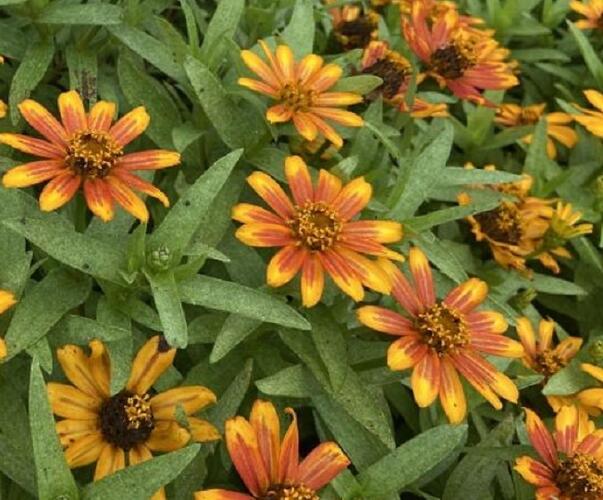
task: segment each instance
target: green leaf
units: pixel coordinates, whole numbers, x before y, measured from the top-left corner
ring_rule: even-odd
[[[149,248],[156,249],[162,246],[169,249],[172,254],[178,256],[182,254],[191,241],[220,191],[227,181],[232,171],[242,155],[242,150],[239,149],[228,154],[213,164],[181,197],[168,213],[159,226],[150,237]]]
[[[558,295],[585,295],[587,294],[586,290],[572,282],[546,275],[539,274],[535,274],[532,280],[528,280],[528,285],[533,287],[536,291],[546,293]]]
[[[121,499],[136,500],[147,500],[151,497],[161,488],[177,477],[180,473],[194,458],[200,450],[199,444],[192,444],[180,450],[157,457],[143,463],[128,467],[101,480],[90,484],[83,489],[82,500],[117,500]]]
[[[57,269],[50,272],[47,276],[28,291],[16,308],[5,338],[8,346],[8,358],[13,357],[23,350],[32,346],[51,330],[50,329],[68,312],[85,301],[90,291],[90,281],[77,276],[64,269]]]
[[[210,70],[207,66],[192,57],[188,57],[185,62],[184,67],[200,104],[211,123],[224,143],[232,149],[243,147],[250,147],[256,144],[266,132],[265,122],[261,116],[245,102],[236,102],[232,100],[220,81]]]
[[[205,33],[202,45],[200,51],[200,58],[206,63],[222,39],[232,39],[235,33],[245,6],[245,0],[221,0],[218,4]]]
[[[361,473],[357,478],[362,486],[362,494],[368,498],[380,498],[387,494],[400,492],[434,468],[462,446],[467,438],[467,424],[457,426],[445,425],[433,428],[406,442],[391,453]]]
[[[374,75],[370,75],[356,75],[340,79],[336,85],[331,90],[335,92],[352,92],[364,95],[369,93],[382,85],[384,81],[379,77]]]
[[[36,20],[41,23],[50,24],[83,25],[115,25],[122,23],[123,13],[121,7],[106,3],[98,3],[74,5],[67,5],[62,2],[51,2],[47,6],[40,14]]]
[[[97,95],[98,65],[97,54],[91,50],[79,49],[70,44],[65,51],[66,60],[69,71],[69,76],[70,88],[77,90],[84,99],[88,99],[91,103],[96,101]]]
[[[556,373],[549,379],[542,392],[545,396],[556,395],[560,396],[571,395],[583,389],[593,386],[594,380],[591,376],[582,371],[576,363],[572,363]]]
[[[499,205],[499,201],[490,201],[483,203],[477,203],[464,206],[452,207],[434,211],[428,214],[415,217],[403,221],[404,227],[416,233],[427,230],[435,226],[463,218],[472,215],[494,209]]]
[[[291,19],[289,23],[283,31],[281,36],[283,40],[292,50],[297,58],[310,54],[313,50],[315,32],[314,7],[314,2],[311,0],[296,0],[295,5]]]
[[[37,42],[29,46],[19,66],[12,79],[9,94],[9,106],[12,124],[17,125],[20,116],[18,108],[18,104],[27,99],[43,78],[54,56],[54,44],[51,39],[43,41]]]
[[[1,222],[3,224],[22,236],[57,260],[84,273],[119,284],[124,283],[119,272],[125,262],[125,256],[122,248],[117,247],[113,244],[76,232],[56,217],[43,217],[39,218],[24,217],[16,219],[8,219]]]
[[[603,86],[603,64],[586,36],[581,30],[576,27],[574,23],[568,21],[569,29],[577,44],[588,68],[599,88]]]
[[[548,156],[546,150],[546,145],[548,140],[547,131],[547,122],[543,119],[541,119],[535,129],[532,142],[530,144],[526,158],[524,168],[524,172],[534,177],[536,186],[534,189],[535,193],[541,187],[546,179],[545,173],[546,167],[549,162]]]
[[[145,273],[149,282],[157,310],[162,324],[164,336],[171,347],[184,348],[188,345],[188,335],[186,318],[184,312],[178,293],[178,288],[172,272],[155,273]]]
[[[253,333],[262,323],[261,321],[234,314],[228,316],[216,338],[210,357],[210,362],[214,363],[220,360],[229,353],[237,346]]]
[[[460,186],[470,184],[493,184],[514,182],[521,180],[521,176],[507,172],[498,170],[470,169],[459,167],[446,167],[439,175],[437,181],[438,188],[445,186]]]
[[[75,500],[79,498],[77,486],[65,458],[55,427],[55,421],[48,398],[46,386],[38,362],[34,361],[31,366],[29,401],[30,422],[33,445],[34,458],[37,474],[38,497],[42,500],[55,500],[59,498],[67,500]]]
[[[213,309],[225,311],[261,321],[304,330],[310,330],[310,324],[295,310],[274,296],[234,283],[207,276],[199,275],[179,283],[180,296],[184,302]]]

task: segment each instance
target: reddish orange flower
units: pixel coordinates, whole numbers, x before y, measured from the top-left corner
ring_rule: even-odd
[[[19,111],[28,123],[43,136],[44,140],[34,138],[24,135],[9,133],[0,133],[0,142],[42,159],[12,168],[2,178],[3,185],[8,188],[22,188],[48,181],[40,195],[40,208],[44,211],[54,211],[70,201],[81,187],[89,209],[105,222],[113,218],[115,201],[140,221],[146,222],[150,216],[145,203],[134,193],[133,189],[156,198],[165,206],[169,206],[169,201],[165,194],[151,184],[131,172],[138,170],[153,170],[174,166],[180,163],[180,154],[164,150],[154,150],[125,154],[123,149],[145,131],[151,119],[143,107],[135,108],[111,126],[116,108],[114,103],[99,100],[87,114],[80,96],[75,90],[60,94],[58,104],[61,119],[61,123],[45,108],[35,101],[28,99],[19,104]]]
[[[402,112],[409,112],[414,118],[441,117],[448,116],[447,104],[433,104],[416,97],[411,107],[407,105],[407,94],[412,78],[412,70],[410,62],[401,54],[389,48],[388,43],[383,41],[373,41],[366,48],[363,55],[361,66],[362,73],[375,75],[383,79],[383,84],[376,90],[382,94],[385,101],[396,107]],[[423,78],[419,74],[418,81]]]
[[[359,127],[363,125],[363,119],[354,113],[337,108],[362,102],[362,95],[350,92],[326,92],[342,77],[343,69],[335,64],[323,65],[323,60],[320,56],[311,54],[296,62],[293,53],[287,45],[278,45],[274,54],[265,42],[259,41],[269,64],[265,62],[251,50],[243,50],[240,55],[248,68],[259,76],[261,81],[248,78],[239,78],[238,84],[265,95],[278,102],[267,110],[266,119],[271,123],[283,123],[292,121],[299,134],[307,140],[312,141],[322,134],[338,148],[343,145],[343,139],[327,121],[335,122],[348,127]]]
[[[387,358],[388,365],[391,370],[400,371],[412,368],[411,384],[415,400],[420,407],[428,407],[438,398],[450,422],[459,423],[464,419],[467,411],[466,401],[459,373],[493,406],[498,409],[503,408],[499,397],[517,403],[518,391],[514,383],[484,358],[484,354],[520,359],[525,353],[520,343],[503,335],[509,326],[499,312],[475,310],[487,298],[488,288],[485,282],[473,278],[455,288],[441,301],[436,299],[432,273],[428,260],[421,250],[415,247],[409,253],[410,280],[390,261],[382,260],[381,264],[393,281],[392,295],[411,318],[406,317],[386,308],[374,306],[365,306],[358,309],[358,318],[361,323],[377,331],[399,337],[389,348]]]
[[[536,500],[600,500],[603,496],[603,430],[599,429],[595,430],[593,423],[573,406],[565,406],[557,415],[555,421],[555,431],[552,435],[539,416],[531,410],[526,409],[526,425],[529,439],[538,456],[538,460],[528,456],[518,457],[514,468],[527,482],[536,486]]]
[[[411,49],[423,62],[427,67],[428,73],[437,80],[441,87],[448,87],[457,97],[485,105],[494,106],[482,96],[481,90],[502,90],[518,85],[518,79],[513,73],[513,66],[506,61],[509,51],[499,46],[490,31],[480,30],[471,26],[468,21],[453,8],[445,8],[440,12],[434,12],[429,2],[413,2],[410,17],[403,17],[402,23],[404,35]]]
[[[245,494],[218,489],[200,491],[195,493],[195,500],[266,500],[270,499],[319,500],[318,492],[351,463],[337,444],[333,442],[322,443],[300,462],[299,449],[299,435],[295,412],[290,408],[285,410],[293,419],[282,440],[278,413],[273,404],[267,401],[255,400],[249,420],[239,416],[228,420],[226,424],[226,442],[230,457],[249,493]]]
[[[7,310],[15,304],[16,304],[16,300],[13,294],[10,292],[0,289],[0,314],[4,313]],[[6,344],[3,338],[0,338],[0,360],[7,356],[7,349]]]
[[[601,30],[603,27],[603,0],[587,0],[584,2],[576,0],[572,0],[570,4],[571,9],[585,17],[579,20],[575,24],[578,29],[592,29]]]
[[[267,282],[270,286],[279,287],[291,281],[296,274],[301,271],[301,288],[303,305],[310,308],[321,299],[324,286],[324,271],[328,273],[339,288],[355,300],[360,301],[364,296],[363,285],[384,294],[389,294],[391,287],[390,280],[376,263],[361,254],[365,254],[403,261],[401,255],[387,248],[382,244],[398,242],[402,237],[402,225],[393,221],[352,220],[368,203],[372,195],[372,187],[361,176],[342,187],[342,181],[325,170],[320,170],[317,185],[313,185],[308,167],[300,156],[289,156],[285,162],[285,174],[293,196],[293,202],[274,179],[262,172],[256,171],[246,179],[255,192],[273,209],[274,213],[258,206],[242,203],[233,207],[232,218],[244,224],[236,231],[236,237],[245,244],[255,247],[283,247],[269,262],[267,273]]]

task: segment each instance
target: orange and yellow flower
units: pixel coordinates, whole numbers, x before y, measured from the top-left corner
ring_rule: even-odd
[[[303,306],[311,307],[318,303],[323,293],[325,270],[338,287],[356,301],[362,300],[364,296],[363,285],[384,294],[390,294],[391,284],[385,272],[374,262],[361,254],[403,260],[401,255],[387,248],[384,244],[398,242],[402,237],[402,225],[395,221],[351,220],[365,208],[372,196],[372,187],[360,176],[343,187],[341,180],[325,170],[320,170],[317,183],[314,187],[307,164],[298,156],[289,156],[285,162],[285,173],[293,198],[293,202],[275,180],[265,173],[257,171],[250,175],[247,180],[252,189],[269,205],[273,212],[244,202],[233,207],[232,218],[244,224],[236,231],[236,237],[247,245],[257,247],[283,247],[271,260],[267,269],[267,284],[277,288],[289,282],[301,271],[301,290]]]
[[[405,38],[411,49],[427,67],[427,73],[436,79],[441,87],[448,87],[458,98],[472,101],[479,104],[494,106],[482,94],[482,90],[502,90],[510,88],[520,83],[513,72],[514,66],[505,60],[509,57],[509,51],[501,47],[492,36],[492,32],[475,28],[453,8],[445,8],[440,11],[432,9],[432,2],[412,2],[410,16],[403,16],[402,25]]]
[[[7,310],[16,304],[16,298],[12,293],[5,290],[0,290],[0,314],[4,313]],[[7,347],[4,339],[0,337],[0,360],[7,356]]]
[[[575,24],[578,29],[603,29],[603,0],[587,0],[584,2],[576,0],[572,0],[570,4],[571,9],[585,17],[579,20]]]
[[[473,278],[455,288],[442,300],[437,300],[432,273],[428,260],[421,250],[415,247],[409,253],[410,280],[390,261],[382,259],[381,264],[393,281],[392,295],[410,317],[404,316],[386,308],[374,306],[364,306],[358,309],[357,314],[361,323],[377,331],[399,337],[389,348],[386,361],[391,370],[400,371],[412,368],[411,385],[415,400],[420,407],[428,407],[438,398],[450,422],[459,423],[466,417],[467,405],[459,373],[496,409],[502,409],[501,397],[516,404],[518,397],[518,390],[512,380],[498,370],[484,358],[484,354],[520,359],[524,354],[522,344],[503,335],[509,326],[500,312],[475,310],[487,297],[488,289],[487,284],[479,279]]]
[[[539,323],[537,335],[530,321],[527,317],[522,317],[517,320],[516,328],[518,335],[525,351],[525,355],[523,361],[526,366],[541,374],[545,377],[545,381],[550,377],[569,364],[570,361],[576,356],[582,345],[583,339],[576,337],[568,337],[553,348],[553,336],[555,328],[555,321],[542,319]]]
[[[573,121],[573,117],[566,113],[560,112],[556,112],[545,114],[546,103],[522,107],[516,104],[503,104],[499,106],[495,120],[499,124],[509,127],[523,126],[528,125],[536,125],[542,116],[547,121],[547,132],[548,136],[547,147],[547,153],[550,158],[554,159],[557,154],[556,141],[571,149],[575,146],[578,141],[578,135],[568,124]],[[529,134],[523,138],[524,143],[529,144],[533,141],[533,135]]]
[[[43,136],[44,140],[13,133],[0,133],[0,143],[42,159],[12,168],[2,178],[3,185],[8,188],[22,188],[48,181],[40,195],[40,208],[44,211],[54,211],[70,201],[81,187],[89,209],[105,222],[113,218],[115,201],[140,221],[146,222],[150,216],[145,204],[135,193],[133,189],[158,199],[164,206],[169,206],[169,201],[165,194],[150,183],[131,173],[137,170],[152,170],[174,166],[180,163],[180,154],[164,150],[153,150],[124,154],[124,148],[145,131],[151,119],[143,107],[136,108],[112,125],[116,107],[114,103],[99,100],[87,114],[80,96],[75,90],[60,94],[58,104],[61,119],[61,123],[45,108],[35,101],[28,99],[19,104],[19,110],[27,122]]]
[[[598,137],[603,137],[603,94],[593,89],[584,91],[585,96],[592,106],[594,106],[595,110],[593,110],[578,106],[582,113],[573,115],[575,121],[582,125],[592,134]]]
[[[562,408],[555,418],[555,430],[552,435],[539,416],[531,410],[526,409],[526,425],[529,439],[539,459],[528,456],[517,457],[514,468],[525,480],[536,487],[536,500],[600,500],[603,496],[603,429],[598,429],[573,406],[567,406]]]
[[[293,53],[287,45],[278,45],[274,54],[265,42],[259,41],[267,60],[268,64],[252,51],[244,49],[241,53],[243,61],[249,69],[259,76],[261,80],[242,77],[237,81],[240,85],[265,95],[278,102],[267,110],[266,119],[271,123],[283,123],[292,121],[299,134],[308,141],[312,141],[322,134],[338,148],[343,145],[343,139],[328,122],[333,122],[349,127],[359,127],[363,125],[363,119],[356,114],[339,108],[361,102],[362,96],[352,92],[326,92],[341,78],[343,71],[341,67],[335,64],[325,64],[319,55],[311,54],[296,62]]]
[[[409,112],[414,118],[441,117],[448,116],[447,104],[433,104],[416,97],[410,109],[407,103],[407,94],[412,78],[412,68],[410,63],[402,54],[389,48],[388,43],[383,41],[372,41],[364,51],[361,66],[362,73],[374,75],[380,77],[383,81],[382,85],[376,90],[381,93],[385,101],[396,107],[402,112]]]
[[[249,420],[239,416],[226,421],[226,444],[231,459],[249,494],[245,494],[219,489],[204,490],[195,493],[195,500],[253,500],[274,499],[319,500],[318,492],[351,463],[335,442],[325,442],[316,447],[305,459],[300,460],[298,427],[295,413],[290,407],[285,410],[293,419],[282,439],[279,417],[274,405],[269,401],[256,400],[251,411]]]
[[[378,31],[380,15],[372,9],[366,9],[359,5],[346,4],[342,6],[329,9],[332,20],[333,28],[333,34],[336,40],[345,51],[357,48],[364,48],[372,41],[378,39]],[[327,0],[325,4],[335,3],[336,0]]]
[[[65,375],[71,384],[48,383],[48,393],[53,412],[62,419],[55,425],[65,452],[65,458],[72,469],[96,462],[94,480],[98,480],[129,465],[134,465],[152,458],[152,452],[169,452],[183,447],[192,441],[203,442],[220,439],[218,431],[208,422],[192,415],[217,400],[212,391],[202,386],[190,386],[170,389],[155,395],[151,395],[151,388],[158,378],[171,366],[176,353],[161,336],[155,336],[144,344],[134,359],[129,379],[124,389],[116,394],[110,393],[110,359],[104,344],[96,340],[90,342],[91,355],[87,355],[83,349],[75,345],[67,345],[57,350],[57,357]],[[176,419],[179,406],[187,416],[188,428],[182,427]],[[166,499],[163,489],[154,496],[153,500]]]

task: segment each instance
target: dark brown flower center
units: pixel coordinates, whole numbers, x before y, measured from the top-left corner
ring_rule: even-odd
[[[579,500],[601,500],[603,497],[603,465],[594,457],[578,453],[563,460],[559,466],[556,476],[555,481],[562,494],[561,498],[565,498]]]
[[[432,54],[430,64],[433,71],[442,77],[448,80],[452,80],[457,79],[463,76],[466,70],[473,66],[473,62],[466,48],[461,44],[453,42],[438,49]]]
[[[535,369],[547,378],[551,377],[553,375],[566,366],[567,362],[557,355],[554,350],[549,349],[538,354],[534,359]]]
[[[353,20],[343,21],[335,29],[336,37],[345,49],[362,48],[366,47],[376,36],[379,18],[375,13],[371,12],[361,14]]]
[[[304,90],[295,84],[286,84],[282,89],[279,96],[281,101],[294,111],[306,111],[313,105],[314,99],[314,92],[311,90]]]
[[[386,57],[365,68],[362,72],[380,77],[383,81],[382,85],[378,88],[386,99],[391,99],[397,95],[400,91],[401,86],[406,82],[411,73],[409,64],[400,59],[392,57]]]
[[[148,439],[154,427],[154,418],[151,408],[148,394],[141,396],[125,390],[105,401],[100,410],[100,423],[103,436],[106,441],[127,451]]]
[[[123,150],[114,140],[110,135],[104,132],[88,131],[83,131],[73,135],[69,142],[67,156],[65,162],[74,172],[84,177],[91,178],[104,178],[114,166],[117,161],[123,154]]]
[[[296,207],[296,213],[294,218],[290,224],[293,230],[301,242],[310,250],[325,250],[329,248],[337,241],[343,226],[339,216],[335,211],[325,204],[321,203],[308,202],[302,207]]]
[[[452,352],[464,346],[468,343],[469,339],[468,331],[462,316],[458,311],[450,308],[442,303],[438,303],[425,311],[417,315],[415,319],[415,326],[421,334],[423,342],[436,351],[440,355]]]
[[[481,213],[474,216],[480,225],[482,232],[495,241],[513,245],[518,244],[521,240],[523,234],[521,224],[521,218],[518,210],[515,204],[508,202],[503,202],[500,206],[493,210]]]
[[[272,485],[263,496],[258,497],[258,500],[319,500],[319,496],[311,489],[303,485],[291,485],[286,484],[282,485]]]

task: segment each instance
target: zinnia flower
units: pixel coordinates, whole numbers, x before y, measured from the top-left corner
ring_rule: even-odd
[[[573,121],[573,117],[567,113],[557,112],[544,114],[546,104],[539,104],[522,107],[516,104],[503,104],[499,106],[495,120],[495,122],[508,127],[531,125],[537,124],[541,117],[544,117],[547,123],[547,132],[548,136],[547,145],[547,153],[550,158],[556,158],[557,152],[554,140],[559,142],[568,148],[573,148],[576,144],[578,140],[577,132],[567,125]],[[526,144],[530,144],[533,139],[533,135],[529,134],[522,139]]]
[[[556,413],[565,405],[574,405],[580,410],[594,417],[600,416],[603,411],[603,386],[595,385],[594,387],[590,387],[568,395],[548,395],[547,400]],[[603,368],[589,363],[582,363],[580,366],[581,371],[592,377],[598,382],[603,384]]]
[[[585,17],[582,19],[578,20],[575,24],[578,29],[599,29],[603,28],[603,0],[586,0],[586,2],[576,0],[572,0],[570,4],[571,9]]]
[[[111,126],[116,107],[114,103],[103,101],[97,102],[87,115],[80,95],[75,90],[61,94],[57,100],[62,123],[55,119],[47,109],[35,101],[28,99],[19,104],[19,110],[27,122],[46,139],[42,140],[23,135],[10,133],[0,133],[0,142],[42,159],[10,169],[1,180],[6,188],[26,187],[48,181],[40,195],[40,208],[44,211],[55,210],[69,202],[81,186],[89,209],[105,222],[114,217],[114,201],[135,217],[146,223],[149,217],[147,207],[132,189],[156,198],[168,207],[169,202],[165,194],[150,183],[133,174],[134,170],[153,170],[177,165],[180,161],[179,153],[162,150],[154,150],[125,154],[123,149],[145,131],[151,119],[143,107],[135,108]]]
[[[377,12],[371,9],[366,9],[359,5],[346,4],[342,6],[329,9],[331,15],[333,26],[333,33],[336,40],[341,46],[342,49],[346,51],[358,48],[364,48],[373,40],[378,39],[378,28],[380,16]],[[335,2],[337,0],[327,0],[327,5]]]
[[[4,313],[7,310],[15,304],[16,304],[16,300],[13,294],[10,292],[0,289],[0,314]],[[0,338],[0,360],[7,356],[7,349],[6,344],[3,338]]]
[[[412,79],[412,70],[410,62],[401,54],[389,48],[388,43],[383,41],[373,41],[365,49],[361,64],[361,73],[379,76],[383,81],[382,85],[375,91],[381,93],[385,101],[396,107],[402,112],[409,112],[414,118],[441,117],[448,116],[447,104],[433,104],[416,97],[410,110],[405,99]]]
[[[398,242],[402,237],[402,225],[393,221],[352,220],[368,203],[372,195],[372,187],[360,176],[343,187],[341,180],[325,170],[320,169],[317,185],[313,186],[308,167],[300,156],[289,156],[285,162],[285,174],[293,196],[293,202],[274,179],[262,172],[256,171],[246,179],[251,187],[271,208],[274,212],[246,203],[237,204],[233,209],[232,218],[244,224],[236,231],[236,237],[245,244],[256,247],[283,247],[269,262],[267,273],[267,282],[270,286],[279,287],[291,281],[296,274],[301,271],[301,289],[303,306],[311,307],[321,299],[324,286],[324,270],[328,273],[338,287],[356,301],[362,300],[364,296],[363,285],[381,293],[388,294],[391,288],[390,280],[377,264],[360,254],[365,254],[399,260],[404,260],[401,255],[387,248],[382,244]]]
[[[518,390],[514,383],[484,358],[484,354],[520,359],[525,353],[520,343],[503,335],[509,326],[499,312],[475,310],[487,298],[488,288],[485,282],[473,278],[455,288],[441,301],[436,299],[432,273],[428,260],[421,250],[415,247],[409,253],[410,280],[391,262],[384,259],[380,262],[393,280],[392,294],[410,317],[403,316],[386,308],[374,306],[365,306],[358,309],[357,314],[361,323],[377,331],[399,337],[389,348],[386,361],[391,370],[400,371],[412,368],[411,385],[415,400],[420,407],[428,407],[438,398],[450,422],[459,423],[464,419],[467,411],[466,401],[459,373],[496,409],[503,408],[499,396],[516,404],[518,397]]]
[[[95,340],[90,343],[91,354],[87,355],[79,346],[67,345],[57,351],[57,358],[67,378],[72,385],[57,383],[48,383],[48,392],[53,411],[58,416],[63,418],[56,425],[60,440],[65,449],[65,458],[71,468],[81,467],[96,462],[94,480],[98,480],[129,465],[134,465],[152,458],[152,452],[169,452],[183,447],[191,441],[205,442],[220,439],[218,431],[208,422],[192,415],[217,400],[212,391],[202,386],[192,386],[175,388],[153,395],[152,385],[172,364],[177,350],[170,347],[162,336],[155,336],[145,343],[134,359],[130,376],[125,388],[113,396],[110,392],[110,360],[106,349],[102,342]],[[183,427],[175,420],[178,406],[182,408],[187,416],[189,429]],[[152,500],[165,499],[163,489],[154,496]]]
[[[553,347],[553,335],[555,328],[555,321],[542,319],[538,324],[538,337],[530,321],[527,317],[522,317],[517,320],[516,327],[518,335],[525,351],[525,355],[523,361],[526,366],[543,375],[547,381],[547,379],[569,364],[570,361],[576,356],[582,345],[583,339],[576,337],[568,337]]]
[[[574,120],[584,126],[589,132],[598,137],[603,137],[603,94],[595,90],[585,90],[584,93],[587,99],[596,109],[592,110],[578,106],[583,114],[573,114]]]
[[[593,224],[585,223],[577,224],[582,217],[582,213],[578,211],[574,211],[570,203],[565,203],[560,201],[557,204],[551,220],[551,229],[555,235],[564,240],[574,239],[573,238],[592,233],[593,228]]]
[[[402,23],[404,35],[411,49],[425,64],[429,74],[437,80],[441,87],[447,87],[459,98],[473,101],[479,104],[494,106],[482,96],[481,90],[502,90],[510,88],[518,84],[518,79],[513,73],[513,66],[504,60],[510,55],[508,50],[500,47],[489,31],[482,31],[472,27],[455,9],[447,8],[435,14],[430,2],[414,2],[411,7],[411,16],[403,18]]]
[[[529,483],[536,487],[536,500],[600,500],[603,496],[603,429],[595,430],[593,423],[582,418],[578,410],[571,406],[565,406],[555,417],[555,430],[552,435],[539,416],[531,410],[526,409],[526,425],[529,439],[539,459],[523,456],[516,459],[515,470]]]
[[[300,462],[299,449],[299,435],[295,412],[290,408],[284,410],[293,418],[282,440],[279,417],[273,403],[256,399],[249,420],[239,416],[226,421],[226,444],[231,460],[250,494],[243,494],[225,490],[214,489],[195,492],[195,500],[319,500],[318,492],[351,463],[335,442],[323,442]]]
[[[274,55],[265,42],[259,41],[269,63],[267,64],[251,50],[243,50],[240,55],[248,68],[259,76],[261,81],[248,78],[239,78],[238,84],[267,96],[278,102],[267,110],[266,119],[271,123],[282,123],[292,121],[299,134],[307,140],[312,141],[321,133],[338,148],[342,146],[344,140],[327,121],[335,122],[348,127],[359,127],[363,125],[363,119],[354,113],[337,108],[361,102],[363,96],[350,92],[326,92],[341,78],[343,71],[337,64],[327,64],[323,66],[323,59],[317,55],[310,54],[297,63],[290,48],[285,45],[278,45]]]

